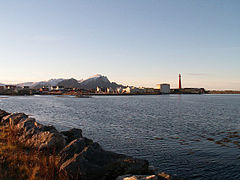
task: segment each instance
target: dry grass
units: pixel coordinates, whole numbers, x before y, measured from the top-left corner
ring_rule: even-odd
[[[33,180],[44,179],[50,180],[57,179],[67,179],[64,177],[60,177],[58,174],[58,168],[57,164],[58,164],[60,158],[58,156],[40,152],[36,150],[30,149],[23,146],[16,141],[16,135],[17,135],[15,131],[5,127],[0,126],[0,179],[20,179],[18,180],[25,179]]]

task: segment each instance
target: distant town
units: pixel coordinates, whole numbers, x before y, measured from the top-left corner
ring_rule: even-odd
[[[207,94],[205,93],[214,94],[239,94],[239,91],[207,91],[203,88],[183,88],[182,83],[181,74],[179,74],[178,83],[179,87],[174,89],[170,88],[170,84],[166,83],[157,84],[155,88],[138,87],[130,86],[125,86],[109,81],[107,77],[98,74],[85,80],[78,81],[75,79],[53,79],[49,81],[44,81],[36,83],[32,82],[22,83],[23,84],[12,85],[0,84],[0,95],[76,95],[74,96],[83,95],[149,95],[172,94]]]

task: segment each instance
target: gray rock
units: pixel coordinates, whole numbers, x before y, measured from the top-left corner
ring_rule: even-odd
[[[52,151],[58,152],[66,145],[66,141],[64,137],[59,133],[53,133],[49,131],[40,131],[40,132],[33,134],[31,138],[27,139],[27,140],[25,143],[26,146],[37,148],[38,150],[45,151],[54,152]]]
[[[2,122],[5,124],[8,124],[8,122],[10,126],[13,127],[17,124],[20,120],[25,119],[28,117],[26,114],[22,113],[13,113],[8,115],[7,115],[2,118]]]
[[[45,150],[50,152],[54,151],[59,152],[66,145],[66,141],[62,134],[61,134],[52,126],[45,126],[41,124],[36,122],[37,121],[33,118],[26,118],[28,119],[23,119],[19,121],[19,122],[16,126],[20,134],[19,141],[23,143],[27,146],[29,147],[33,147],[39,150]]]
[[[2,122],[2,118],[5,116],[9,115],[9,113],[5,111],[0,109],[0,122]]]
[[[55,127],[51,125],[49,126],[47,126],[39,124],[39,126],[41,126],[40,130],[41,128],[41,131],[46,131],[53,132],[57,133],[58,132]]]
[[[26,132],[34,127],[37,127],[38,123],[36,122],[35,118],[28,118],[26,119],[21,119],[16,126],[16,128],[20,131],[18,132],[22,133]]]
[[[71,142],[61,150],[59,154],[61,157],[60,164],[61,164],[70,159],[76,154],[77,154],[81,153],[84,149],[84,148],[89,146],[89,145],[93,143],[93,141],[89,139],[85,138],[80,138],[76,139]]]
[[[26,115],[22,113],[18,113],[10,114],[4,111],[0,110],[0,116],[2,123],[9,124],[13,127],[19,132],[17,136],[20,142],[22,142],[25,146],[35,148],[39,150],[43,150],[51,153],[55,151],[61,157],[59,167],[59,172],[68,178],[73,179],[114,179],[119,176],[125,174],[147,174],[149,171],[148,161],[134,158],[128,156],[107,151],[103,150],[101,146],[93,141],[82,136],[82,129],[73,129],[59,133],[54,126],[46,126],[36,122],[35,118],[30,118]],[[67,141],[68,145],[66,146]]]
[[[23,113],[16,113],[12,114],[9,118],[9,122],[11,127],[13,127],[17,124],[18,124],[20,120],[23,120],[28,118],[29,117],[25,114]]]
[[[67,131],[62,131],[61,133],[65,136],[67,137],[67,143],[69,143],[74,140],[78,138],[82,138],[82,130],[80,129],[75,128],[71,129]]]
[[[124,155],[106,151],[104,151],[98,143],[91,143],[87,144],[83,139],[78,139],[68,145],[61,153],[63,155],[61,161],[67,160],[61,164],[60,168],[60,172],[66,173],[68,174],[68,178],[73,179],[99,179],[97,178],[113,179],[123,174],[142,174],[147,173],[148,169],[148,162],[144,160],[136,159]],[[72,156],[67,156],[70,155]]]
[[[11,114],[4,116],[3,118],[2,116],[2,121],[0,121],[4,124],[9,124],[9,119],[11,116]]]

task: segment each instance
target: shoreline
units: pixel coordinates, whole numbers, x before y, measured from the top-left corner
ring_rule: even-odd
[[[25,95],[13,95],[9,94],[9,95],[4,94],[0,94],[0,99],[7,99],[9,97],[22,97],[27,96],[25,97],[38,96],[57,96],[61,97],[68,96],[72,96],[78,98],[85,98],[84,96],[94,97],[95,96],[121,96],[119,97],[124,96],[162,96],[179,95],[240,95],[240,91],[239,93],[214,93],[198,94],[185,93],[183,94],[151,94],[85,94],[81,95],[84,97],[77,97],[78,95],[59,94],[41,94]]]
[[[129,156],[108,151],[106,151],[97,143],[92,140],[82,136],[82,129],[72,129],[60,132],[53,126],[46,126],[39,123],[34,119],[23,113],[9,113],[0,109],[0,140],[2,149],[11,147],[15,147],[14,151],[11,153],[19,155],[19,152],[26,152],[24,155],[26,159],[31,159],[31,154],[35,154],[37,159],[41,159],[42,156],[49,160],[49,158],[55,159],[50,166],[52,166],[51,173],[55,178],[60,179],[60,177],[64,177],[63,179],[112,179],[123,180],[130,176],[136,176],[138,180],[142,177],[152,177],[148,179],[180,179],[180,178],[166,174],[157,170],[149,165],[148,161],[141,159],[137,159]],[[41,179],[39,171],[40,168],[36,168],[35,171],[34,176]],[[0,172],[3,171],[4,163],[7,163],[0,159]],[[6,177],[11,177],[11,175],[5,173]],[[10,151],[7,151],[5,155],[8,156]],[[18,172],[22,167],[21,165],[17,169]]]

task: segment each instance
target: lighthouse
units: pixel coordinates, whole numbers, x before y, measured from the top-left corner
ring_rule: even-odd
[[[181,74],[179,74],[179,89],[182,89],[181,78]]]

